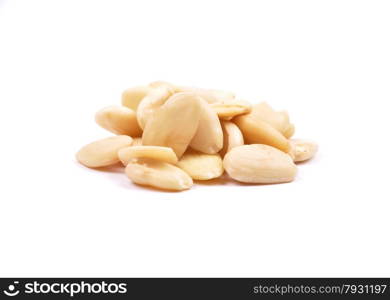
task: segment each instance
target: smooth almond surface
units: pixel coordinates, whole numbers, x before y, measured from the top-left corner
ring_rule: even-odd
[[[238,116],[232,120],[238,126],[242,133],[247,144],[264,144],[272,146],[281,150],[287,153],[290,151],[290,145],[288,140],[276,129],[272,126],[266,122],[259,119],[254,119],[250,114]]]
[[[84,165],[91,168],[100,167],[111,165],[119,162],[118,151],[122,148],[130,146],[132,143],[132,138],[128,136],[122,135],[107,138],[93,142],[81,148],[76,155],[77,160]]]
[[[178,162],[177,166],[184,170],[192,179],[199,180],[208,180],[220,177],[224,171],[223,167],[222,160],[219,154],[206,154],[191,150],[185,153]]]
[[[149,93],[150,89],[150,87],[146,86],[139,86],[131,88],[130,88],[126,90],[122,93],[122,105],[127,107],[135,111],[136,111],[139,104],[145,96]]]
[[[248,102],[242,101],[235,100],[231,101],[219,102],[210,104],[217,114],[219,118],[224,119],[230,119],[236,116],[243,114],[249,113],[251,110],[251,106]]]
[[[291,141],[290,139],[291,146],[291,150],[292,156],[295,162],[300,162],[308,160],[314,157],[318,150],[318,144],[314,142],[309,140],[297,139],[292,139]]]
[[[162,146],[172,148],[179,159],[187,148],[190,142],[193,138],[198,128],[201,110],[201,99],[192,93],[176,93],[163,105],[158,109],[155,112],[152,117],[148,122],[143,133],[142,140],[142,145]]]
[[[224,138],[223,147],[220,153],[222,157],[228,152],[235,147],[240,146],[244,144],[244,139],[242,134],[239,128],[233,122],[227,121],[222,121],[221,123],[223,131]]]
[[[285,111],[276,111],[266,102],[262,102],[253,106],[250,115],[255,118],[266,122],[275,128],[287,138],[291,137],[294,132],[294,126],[290,122],[288,113]]]
[[[292,181],[296,175],[297,169],[293,161],[289,155],[273,147],[266,145],[253,144],[236,147],[226,154],[223,161],[224,167],[229,176],[238,181],[248,183],[280,183]]]
[[[140,103],[137,110],[137,119],[139,125],[143,130],[145,126],[148,119],[152,116],[156,109],[157,109],[163,105],[173,93],[172,90],[164,86],[162,86],[155,88],[151,88],[149,92],[143,99]]]
[[[168,190],[182,190],[189,189],[193,184],[191,177],[181,169],[168,163],[146,158],[131,160],[131,162],[126,166],[125,172],[129,179],[138,184],[145,185]]]
[[[120,106],[109,106],[98,111],[95,116],[95,120],[97,124],[106,129],[116,134],[123,135],[128,135],[132,137],[137,137],[142,135],[142,131],[138,124],[136,114],[132,109],[126,107]]]
[[[202,99],[200,99],[201,110],[200,114],[199,125],[197,129],[196,133],[190,143],[191,148],[205,153],[212,154],[216,153],[220,151],[223,145],[223,134],[220,122],[217,115],[207,102]]]
[[[172,149],[167,147],[155,146],[132,146],[123,148],[118,151],[118,156],[122,163],[126,166],[131,159],[138,158],[151,158],[159,161],[163,161],[168,163],[175,164],[178,162],[178,158]]]

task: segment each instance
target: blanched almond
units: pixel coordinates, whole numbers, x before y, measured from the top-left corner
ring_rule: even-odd
[[[238,181],[248,183],[279,183],[292,181],[295,177],[297,169],[293,161],[289,155],[277,149],[267,145],[254,144],[236,147],[226,154],[223,161],[223,165],[229,176]]]
[[[236,116],[243,114],[249,113],[251,110],[251,106],[248,102],[240,100],[241,101],[235,100],[230,101],[218,102],[210,104],[211,106],[215,111],[218,115],[219,118],[226,119],[230,119]]]
[[[190,146],[194,149],[205,153],[212,154],[216,153],[222,149],[223,143],[223,134],[220,122],[217,115],[207,102],[200,98],[201,111],[200,115],[199,124],[195,135],[191,141]]]
[[[76,155],[77,160],[84,165],[91,168],[100,167],[111,165],[119,162],[118,151],[122,148],[130,146],[132,143],[132,138],[128,136],[122,135],[107,138],[93,142],[81,148]]]
[[[129,147],[123,148],[118,151],[118,156],[122,163],[126,166],[131,159],[138,158],[151,158],[159,161],[163,161],[168,163],[175,164],[178,162],[178,158],[171,148],[158,146],[131,146]]]
[[[173,91],[165,86],[155,88],[151,88],[149,92],[140,103],[137,110],[137,118],[139,126],[144,129],[147,121],[153,114],[155,110],[162,106],[168,99],[173,93]]]
[[[109,106],[98,111],[95,116],[95,120],[97,124],[106,129],[116,134],[123,135],[128,135],[134,137],[141,136],[142,132],[139,126],[137,121],[136,114],[132,109],[126,107],[120,106]]]
[[[145,185],[168,190],[182,190],[189,189],[193,184],[191,177],[181,169],[168,163],[155,160],[148,158],[138,158],[130,161],[126,167],[125,172],[129,179],[138,184]]]
[[[201,110],[201,99],[192,93],[177,93],[169,98],[167,102],[155,111],[151,118],[147,123],[142,138],[142,145],[148,145],[170,147],[176,154],[178,158],[180,158],[193,138],[198,128]]]
[[[136,111],[138,106],[141,101],[149,92],[151,88],[147,86],[138,86],[136,87],[130,88],[126,90],[122,93],[122,105],[127,107],[135,111]]]
[[[291,139],[290,142],[291,146],[291,150],[292,156],[295,162],[300,162],[308,160],[312,158],[317,153],[318,149],[318,144],[312,141],[300,139]]]
[[[238,116],[232,120],[238,126],[242,133],[247,144],[264,144],[272,146],[281,150],[287,153],[290,149],[290,145],[288,140],[276,129],[268,123],[259,119],[254,118],[251,114]]]
[[[223,147],[220,153],[222,157],[228,152],[235,147],[240,146],[244,144],[244,139],[242,134],[239,128],[233,122],[227,121],[222,121],[221,123],[223,131],[224,138]]]
[[[206,154],[191,150],[185,153],[178,162],[177,166],[184,170],[192,179],[199,180],[208,180],[220,177],[223,173],[223,169],[222,160],[219,154]]]
[[[279,112],[274,110],[269,104],[265,102],[261,102],[253,106],[250,115],[256,119],[260,119],[262,121],[266,122],[275,128],[287,138],[291,137],[294,132],[294,126],[290,122],[288,113],[285,111],[281,111]]]

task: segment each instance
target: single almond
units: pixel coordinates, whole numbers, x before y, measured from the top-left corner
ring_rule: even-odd
[[[168,163],[175,164],[178,162],[178,158],[171,148],[158,146],[131,146],[129,147],[123,148],[118,151],[118,156],[122,163],[126,166],[131,159],[138,158],[151,158],[159,161],[163,161]]]
[[[191,151],[186,151],[177,164],[177,166],[186,172],[192,179],[199,180],[208,180],[220,177],[224,172],[221,158],[219,154],[209,154],[201,153],[196,151],[190,150]]]
[[[190,143],[191,148],[205,153],[212,154],[216,153],[220,151],[223,145],[223,134],[220,122],[217,115],[207,102],[202,99],[200,99],[201,110],[200,114],[199,125],[197,129],[196,133]]]
[[[238,181],[248,183],[280,183],[292,181],[296,175],[297,169],[293,161],[289,155],[277,149],[267,145],[253,144],[236,147],[226,154],[223,161],[224,167],[229,176]]]
[[[168,99],[165,104],[156,110],[151,118],[147,123],[144,130],[142,138],[142,144],[145,145],[171,147],[179,159],[187,148],[194,136],[198,128],[201,110],[201,98],[192,93],[176,93]]]
[[[248,102],[240,100],[241,101],[235,100],[232,101],[218,102],[210,104],[217,114],[219,118],[227,120],[229,120],[234,117],[243,114],[249,113],[251,110],[251,106]]]
[[[132,109],[126,107],[120,106],[109,106],[98,111],[95,116],[95,120],[97,124],[106,129],[116,134],[123,135],[128,135],[133,137],[137,137],[142,135],[142,131],[138,124],[136,114]]]
[[[129,179],[135,183],[167,190],[182,190],[189,189],[193,184],[191,177],[181,169],[168,163],[148,158],[138,158],[130,161],[126,167],[125,172]]]
[[[314,157],[318,150],[318,144],[314,142],[309,140],[297,139],[290,139],[292,158],[293,158],[295,162],[299,162],[306,161]]]
[[[136,87],[130,88],[125,90],[122,94],[122,105],[136,111],[139,104],[146,95],[150,92],[151,88],[147,86],[138,86]]]
[[[156,109],[157,109],[163,105],[173,93],[172,90],[164,86],[162,86],[155,88],[151,88],[149,92],[140,103],[137,110],[137,118],[139,126],[144,129],[148,119],[152,116]]]
[[[119,162],[118,151],[122,148],[130,146],[132,143],[132,138],[128,136],[124,135],[119,135],[99,140],[91,143],[81,148],[76,155],[77,160],[82,164],[86,166],[91,168],[107,166],[112,165]]]
[[[223,131],[224,138],[223,147],[220,153],[222,157],[228,152],[235,147],[240,146],[244,144],[244,139],[242,134],[239,128],[233,122],[227,121],[222,121],[221,123]]]
[[[294,126],[290,122],[288,113],[285,111],[275,111],[269,104],[265,102],[261,102],[253,106],[252,110],[250,114],[252,116],[256,119],[259,119],[269,124],[276,129],[281,133],[287,138],[291,137],[294,133]]]
[[[290,151],[290,145],[288,140],[276,129],[268,123],[259,119],[254,118],[251,114],[246,115],[241,115],[233,119],[233,122],[238,126],[242,133],[247,144],[264,144],[272,146],[281,150],[287,153]]]

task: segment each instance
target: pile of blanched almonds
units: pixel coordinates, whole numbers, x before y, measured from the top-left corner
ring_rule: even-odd
[[[276,111],[264,102],[253,105],[237,98],[231,92],[174,85],[166,82],[158,81],[145,86],[140,86],[128,89],[122,93],[122,106],[109,106],[97,112],[95,117],[97,124],[117,135],[90,143],[79,150],[76,157],[80,163],[91,168],[105,167],[121,162],[125,167],[125,173],[135,184],[170,190],[188,190],[193,184],[193,180],[209,180],[223,176],[224,170],[232,178],[240,182],[264,184],[289,182],[295,179],[297,171],[295,163],[307,160],[313,157],[317,150],[317,145],[312,141],[292,139],[295,129],[286,111]]]

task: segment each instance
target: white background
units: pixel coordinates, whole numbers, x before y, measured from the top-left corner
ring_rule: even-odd
[[[388,1],[144,1],[0,1],[0,276],[390,276],[389,110],[390,92],[390,5]],[[231,182],[224,184],[198,184],[189,191],[180,193],[160,192],[133,186],[119,168],[107,173],[88,169],[75,163],[74,153],[83,145],[110,134],[94,124],[94,112],[107,105],[118,104],[123,89],[155,80],[166,80],[174,83],[231,90],[253,103],[265,100],[278,109],[287,109],[297,129],[296,137],[315,139],[320,145],[320,152],[313,161],[299,166],[299,177],[291,184],[260,186],[241,186]]]

